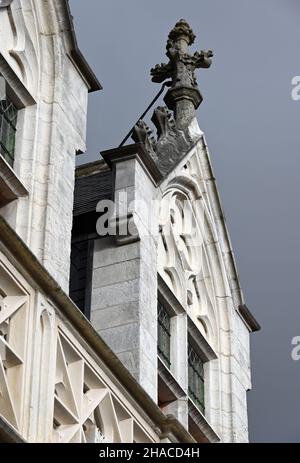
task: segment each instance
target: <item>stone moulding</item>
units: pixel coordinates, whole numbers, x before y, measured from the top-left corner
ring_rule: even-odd
[[[7,62],[4,56],[0,52],[0,74],[5,80],[9,90],[13,93],[14,100],[19,108],[24,108],[36,104],[36,100],[11,67]]]
[[[245,323],[249,326],[249,329],[253,332],[260,331],[261,327],[246,305],[245,304],[240,306],[239,305],[239,310],[238,312],[241,317]]]
[[[196,326],[192,319],[188,316],[188,330],[191,337],[195,339],[196,343],[202,354],[205,358],[206,361],[209,361],[214,360],[218,358],[218,356],[214,349],[212,347],[207,341]]]
[[[4,159],[0,154],[0,208],[5,206],[11,202],[19,198],[19,197],[23,197],[28,196],[28,192],[13,170]]]
[[[207,421],[205,417],[195,405],[191,399],[189,399],[188,402],[189,416],[199,428],[203,433],[207,441],[207,442],[216,443],[220,442],[220,437],[215,432],[208,422]]]
[[[185,313],[186,311],[185,309],[174,293],[169,287],[162,276],[158,273],[158,299],[160,300],[163,305],[167,306],[170,312],[174,315]]]
[[[123,147],[104,151],[100,153],[106,162],[110,167],[116,162],[137,157],[140,163],[146,172],[150,177],[155,186],[158,186],[162,179],[162,176],[157,166],[142,143],[137,143],[129,145]]]
[[[96,357],[105,365],[106,371],[110,372],[116,379],[122,389],[134,400],[139,411],[154,429],[159,430],[161,439],[167,435],[171,440],[176,440],[183,443],[191,443],[195,442],[193,438],[181,424],[172,416],[165,416],[160,409],[137,382],[107,345],[93,328],[90,323],[47,271],[3,218],[0,216],[0,235],[1,237],[0,248],[9,258],[20,272],[26,275],[35,287],[45,294],[51,295],[51,300],[54,305],[58,307],[66,321],[79,336],[83,338]]]
[[[158,356],[158,372],[160,377],[167,386],[174,396],[174,398],[178,399],[181,398],[186,397],[186,393],[179,384],[177,380],[176,380],[171,372],[165,365]]]
[[[71,60],[80,73],[84,78],[88,84],[89,92],[93,92],[101,90],[103,88],[101,84],[80,50],[78,44],[73,22],[70,6],[68,0],[63,0],[63,6],[66,11],[68,20],[68,24],[67,26],[71,35],[71,48],[69,54]]]
[[[0,444],[1,442],[10,443],[25,443],[24,439],[17,433],[3,417],[0,417]]]

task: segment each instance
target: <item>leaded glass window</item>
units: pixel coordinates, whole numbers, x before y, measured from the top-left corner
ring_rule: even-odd
[[[15,139],[16,135],[17,115],[18,112],[15,106],[9,99],[5,98],[5,99],[0,100],[0,153],[11,166],[13,166],[14,161]]]
[[[205,397],[204,369],[203,362],[200,357],[191,345],[189,343],[188,350],[188,387],[189,395],[202,412],[203,414],[205,411]]]
[[[170,349],[171,351],[170,342],[171,338],[170,327],[170,317],[164,306],[158,301],[158,354],[162,361],[170,368],[171,364],[170,359]]]

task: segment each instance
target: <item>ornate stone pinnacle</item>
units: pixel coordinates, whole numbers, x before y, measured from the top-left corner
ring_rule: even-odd
[[[194,41],[196,36],[189,25],[185,20],[181,19],[170,32],[167,44],[167,56],[170,61],[166,64],[157,65],[151,70],[152,82],[161,83],[167,79],[172,79],[172,85],[165,97],[165,101],[169,109],[174,110],[177,125],[186,126],[195,115],[195,111],[201,103],[203,98],[198,88],[195,72],[196,69],[203,68],[209,68],[212,62],[213,52],[210,50],[197,52],[191,55],[188,48]]]
[[[176,41],[180,38],[185,37],[188,39],[188,45],[192,45],[194,43],[196,36],[191,28],[185,19],[180,19],[176,24],[169,34],[169,40]]]

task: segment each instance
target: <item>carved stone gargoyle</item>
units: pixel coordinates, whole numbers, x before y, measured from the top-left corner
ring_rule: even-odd
[[[135,126],[132,135],[132,139],[137,143],[143,143],[147,151],[152,152],[154,152],[155,144],[156,143],[151,130],[148,126],[143,120],[139,120]]]
[[[159,140],[164,136],[168,136],[171,130],[175,128],[175,121],[174,121],[172,113],[165,107],[159,106],[161,107],[159,107],[155,109],[151,120],[154,124],[157,130],[158,141]]]

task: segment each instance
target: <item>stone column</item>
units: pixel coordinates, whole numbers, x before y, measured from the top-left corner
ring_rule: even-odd
[[[99,333],[152,398],[157,402],[157,232],[158,228],[157,209],[154,202],[160,175],[152,159],[141,144],[132,145],[102,153],[105,160],[113,168],[115,176],[115,187],[114,191],[116,212],[110,220],[111,231],[117,229],[115,236],[107,236],[96,241],[95,246],[93,273],[91,319],[93,325]]]

